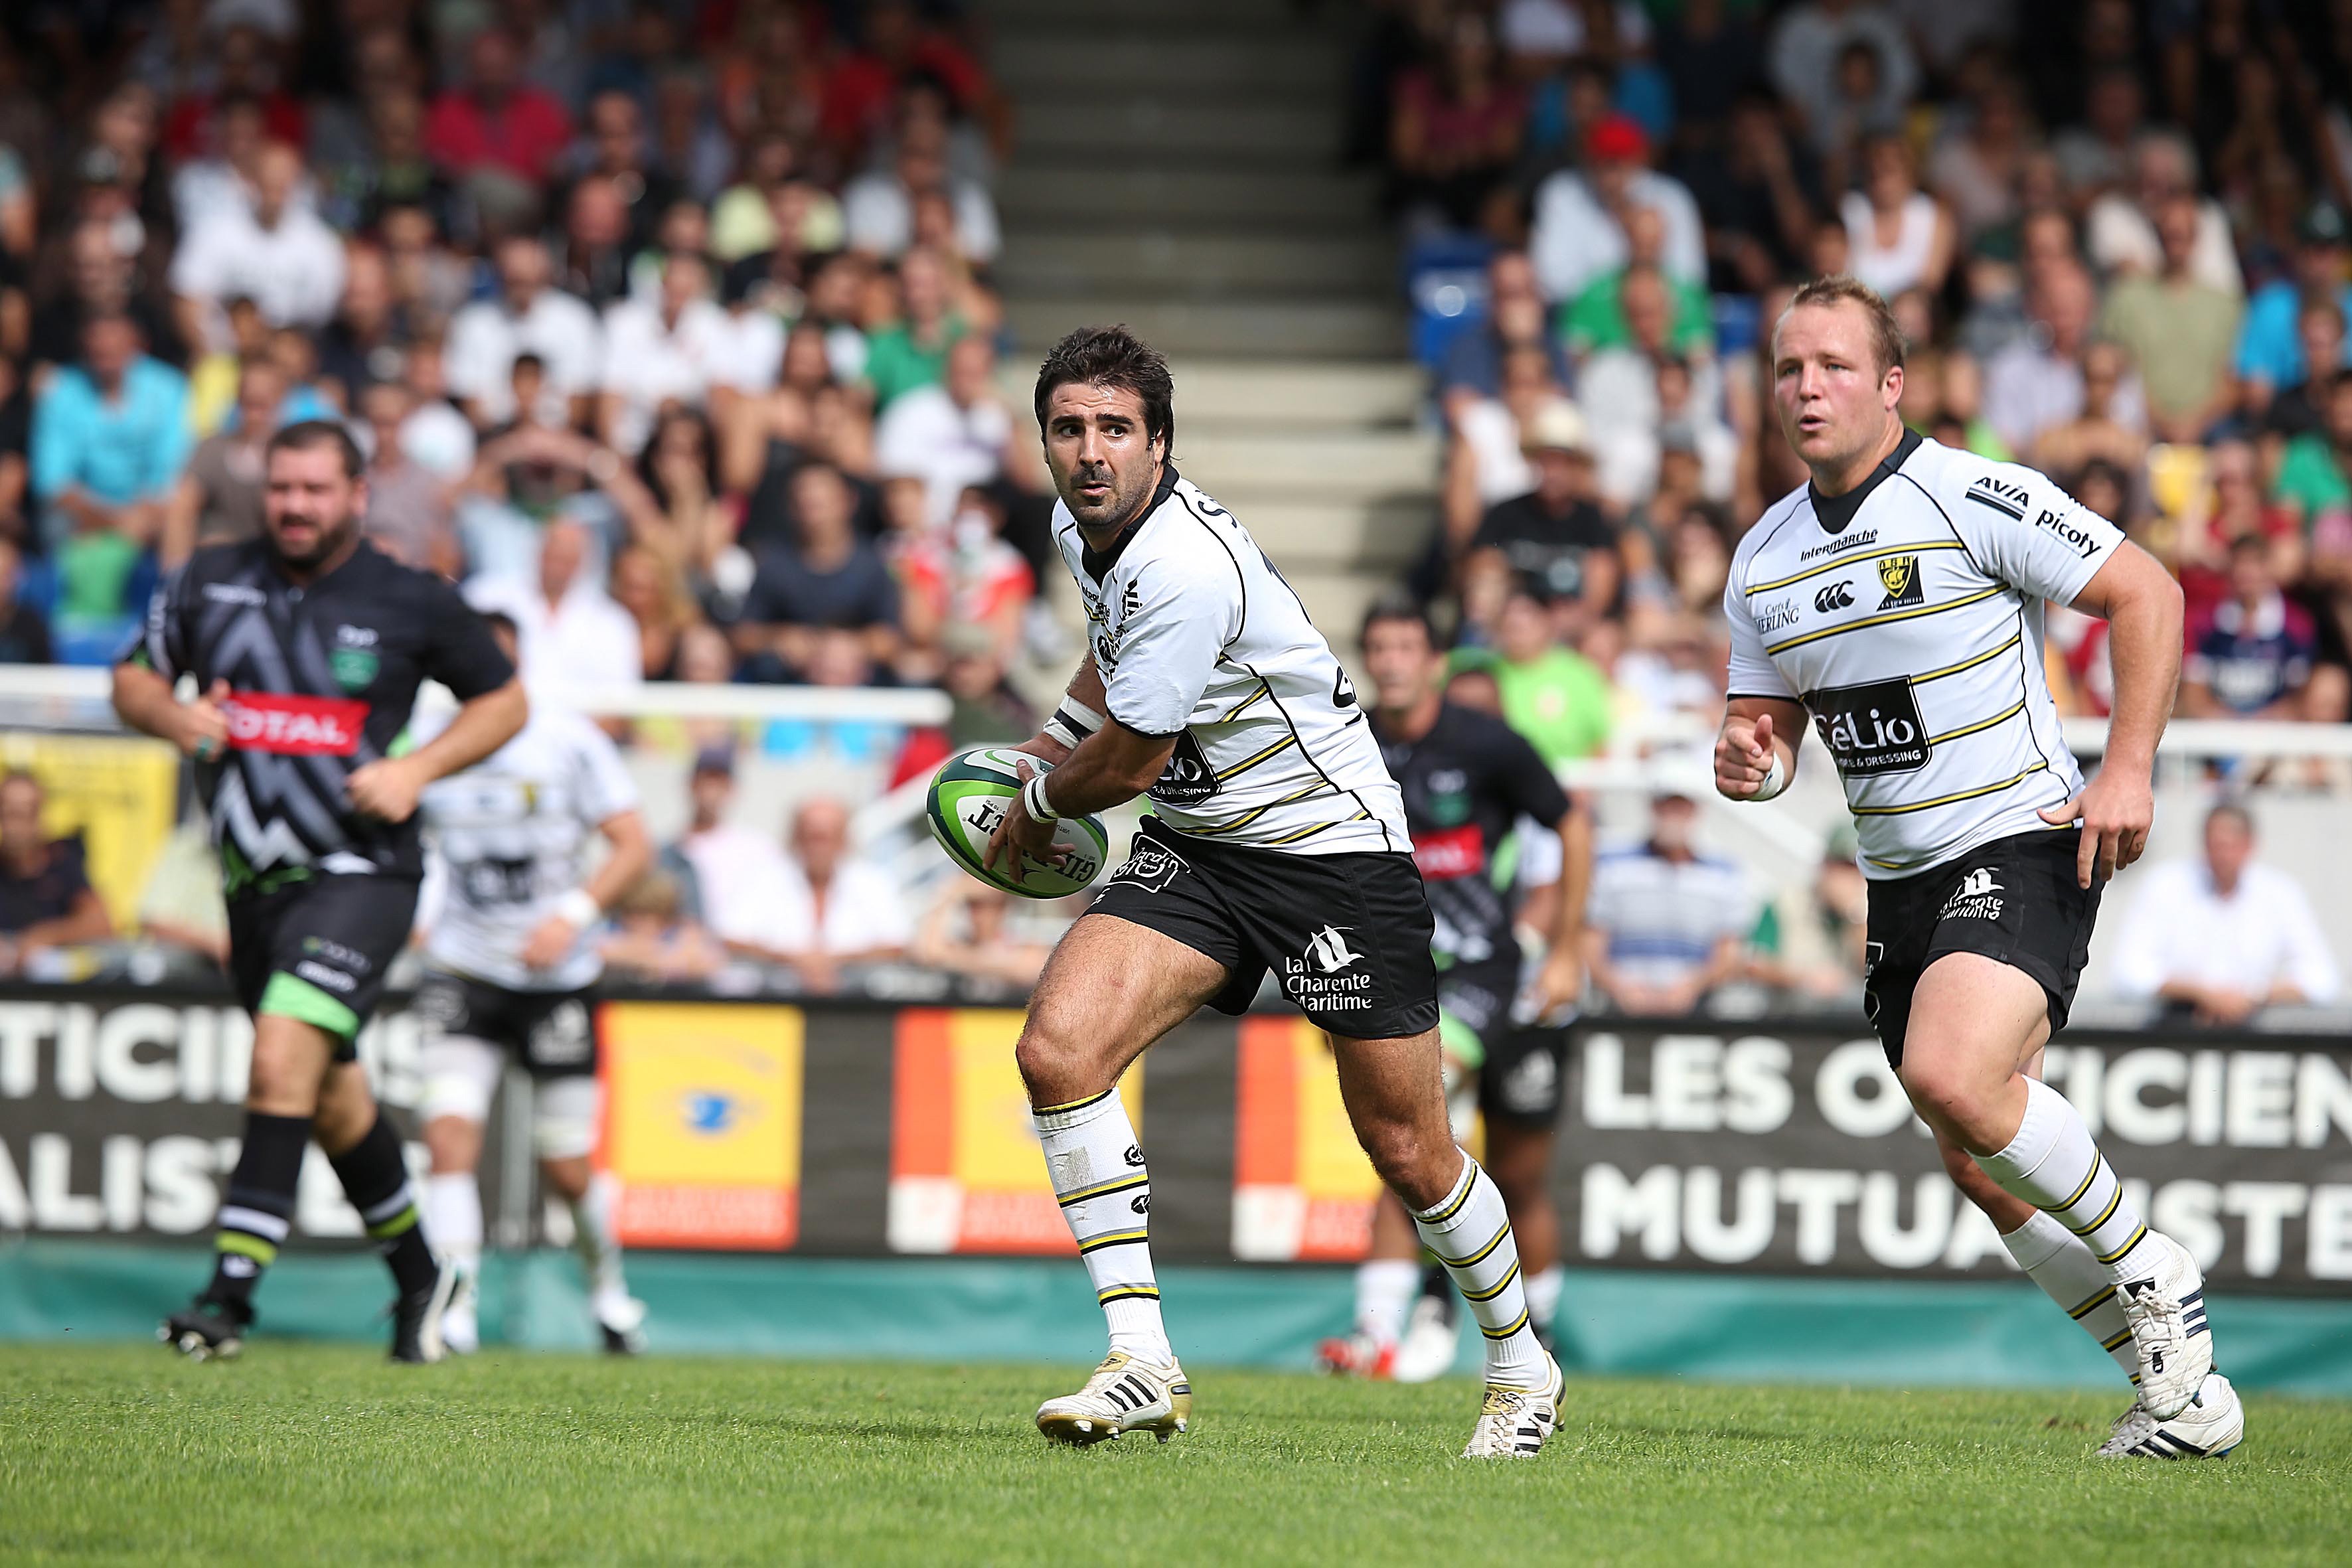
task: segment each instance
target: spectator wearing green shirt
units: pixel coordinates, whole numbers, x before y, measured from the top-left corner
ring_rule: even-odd
[[[2160,440],[2194,443],[2233,405],[2236,390],[2231,370],[2243,304],[2240,297],[2198,280],[2193,272],[2200,214],[2197,196],[2184,191],[2167,199],[2158,212],[2157,226],[2164,261],[2158,276],[2128,276],[2114,284],[2100,320],[2100,335],[2128,349],[2137,361],[2154,431]]]
[[[2314,521],[2322,512],[2352,507],[2352,370],[2336,372],[2331,379],[2323,411],[2323,429],[2296,437],[2287,445],[2274,485],[2274,498],[2297,513],[2307,535]]]
[[[1628,346],[1633,336],[1622,303],[1622,288],[1628,272],[1636,268],[1656,268],[1666,281],[1674,311],[1668,346],[1684,357],[1705,353],[1712,348],[1713,321],[1708,294],[1702,282],[1666,275],[1661,265],[1666,237],[1665,218],[1654,206],[1633,205],[1623,219],[1629,251],[1628,264],[1599,276],[1559,309],[1559,332],[1572,353],[1580,356],[1599,350]]]
[[[1536,587],[1523,584],[1513,587],[1496,623],[1495,647],[1487,650],[1456,650],[1454,668],[1483,668],[1492,675],[1500,696],[1502,715],[1552,767],[1597,754],[1608,744],[1615,698],[1607,676],[1592,660],[1556,642],[1552,606]]]
[[[903,309],[899,321],[871,335],[864,374],[873,390],[877,412],[906,392],[943,382],[949,349],[968,330],[963,321],[950,310],[948,273],[940,257],[927,247],[910,248],[900,259],[898,270]]]

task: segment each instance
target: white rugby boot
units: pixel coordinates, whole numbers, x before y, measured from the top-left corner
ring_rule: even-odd
[[[2118,1298],[2137,1345],[2140,1369],[2137,1379],[2140,1404],[2159,1421],[2168,1421],[2190,1406],[2213,1364],[2213,1350],[2203,1299],[2201,1270],[2187,1249],[2168,1237],[2151,1230],[2147,1243],[2159,1257],[2151,1274],[2119,1284]]]
[[[441,1320],[441,1338],[445,1352],[453,1355],[469,1355],[477,1352],[479,1344],[478,1281],[474,1271],[453,1265],[458,1276]]]
[[[1548,1357],[1551,1379],[1548,1390],[1538,1392],[1488,1384],[1476,1426],[1461,1456],[1465,1458],[1525,1458],[1536,1457],[1558,1425],[1559,1407],[1565,1396],[1565,1378],[1556,1361]]]
[[[592,1301],[592,1313],[597,1323],[605,1353],[621,1356],[632,1356],[643,1353],[646,1344],[644,1324],[648,1312],[645,1303],[621,1291],[599,1292]]]
[[[2130,1457],[2162,1459],[2226,1457],[2243,1438],[2244,1407],[2228,1380],[2218,1373],[2208,1373],[2189,1408],[2168,1420],[2158,1420],[2137,1403],[2115,1422],[2110,1438],[2096,1453],[2102,1458]]]
[[[1451,1311],[1452,1300],[1425,1295],[1417,1298],[1395,1356],[1393,1376],[1397,1382],[1416,1384],[1431,1381],[1453,1370],[1459,1346],[1459,1319]]]
[[[1174,1362],[1161,1367],[1115,1351],[1109,1353],[1077,1393],[1045,1403],[1036,1413],[1036,1426],[1051,1440],[1080,1446],[1115,1438],[1129,1431],[1150,1431],[1163,1444],[1187,1429],[1192,1413],[1192,1393],[1187,1377]]]

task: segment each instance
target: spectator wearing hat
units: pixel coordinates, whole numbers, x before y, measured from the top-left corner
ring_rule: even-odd
[[[2252,403],[2261,407],[2276,390],[2311,383],[2321,384],[2331,372],[2352,363],[2340,332],[2336,362],[2312,367],[2304,353],[2302,314],[2321,300],[2335,301],[2340,320],[2352,319],[2352,270],[2347,270],[2347,226],[2342,212],[2331,203],[2317,204],[2298,223],[2292,277],[2275,279],[2258,289],[2250,299],[2235,348],[2234,367]]]
[[[2226,802],[2212,808],[2204,823],[2200,858],[2154,863],[2139,874],[2137,893],[2117,943],[2116,988],[2126,996],[2157,1002],[2169,1015],[2207,1026],[2241,1026],[2266,1006],[2328,1004],[2340,994],[2340,972],[2301,885],[2290,875],[2254,859],[2255,825],[2245,806]]]
[[[1559,398],[1541,405],[1523,434],[1522,444],[1533,474],[1532,489],[1488,507],[1468,545],[1472,556],[1491,552],[1501,568],[1541,584],[1549,595],[1575,605],[1580,620],[1605,616],[1616,600],[1621,579],[1616,531],[1595,500],[1595,464],[1586,421],[1577,405]]]
[[[1590,282],[1625,265],[1633,252],[1626,230],[1627,215],[1637,205],[1656,209],[1664,224],[1660,267],[1671,279],[1703,282],[1706,269],[1705,230],[1696,201],[1682,182],[1649,168],[1650,141],[1635,121],[1619,113],[1597,120],[1585,137],[1585,169],[1562,171],[1546,179],[1536,193],[1529,248],[1543,295],[1555,302],[1573,300]]]
[[[1696,844],[1699,807],[1691,794],[1667,788],[1653,795],[1649,837],[1641,842],[1596,856],[1586,924],[1587,968],[1592,983],[1614,1010],[1639,1016],[1678,1016],[1699,1011],[1714,989],[1741,974],[1746,965],[1746,937],[1756,922],[1755,903],[1746,873],[1735,860],[1701,853]]]

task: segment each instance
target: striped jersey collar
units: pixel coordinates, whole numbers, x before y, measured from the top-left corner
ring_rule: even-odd
[[[1823,532],[1833,535],[1843,532],[1848,527],[1861,506],[1876,487],[1898,471],[1923,442],[1919,432],[1906,427],[1894,450],[1861,483],[1849,491],[1835,497],[1824,497],[1810,480],[1807,487],[1808,500]]]

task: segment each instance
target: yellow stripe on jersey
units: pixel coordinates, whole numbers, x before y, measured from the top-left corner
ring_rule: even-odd
[[[1856,561],[1867,556],[1890,553],[1890,547],[1874,543],[1836,555],[1821,563],[1791,575],[1745,588],[1743,593],[1748,596],[1782,588],[1829,572],[1850,566]],[[1959,541],[1903,545],[1901,552],[1907,553],[1965,548]]]
[[[1212,836],[1233,832],[1255,821],[1270,810],[1299,802],[1328,792],[1328,786],[1318,778],[1316,782],[1293,794],[1258,806],[1225,823],[1204,826],[1188,827],[1183,830],[1195,836]]]
[[[2049,765],[2046,761],[2038,761],[2011,777],[1976,788],[1906,805],[1875,807],[1853,806],[1849,808],[1853,816],[1885,816],[1901,815],[1953,804],[2009,789],[2035,773],[2046,771]],[[1882,866],[1887,863],[1872,861]]]
[[[1236,719],[1239,715],[1259,700],[1271,695],[1270,685],[1261,679],[1259,687],[1215,722],[1227,722]]]
[[[1971,724],[1929,738],[1930,746],[1937,745],[1989,729],[2021,713],[2026,703],[2021,697],[2014,705],[2000,712]]]
[[[2014,634],[2006,641],[1992,648],[1955,664],[1909,678],[1914,687],[1970,669],[2018,647],[2021,639],[2021,634]]]
[[[1270,846],[1296,843],[1340,825],[1369,819],[1370,811],[1360,811],[1351,816],[1312,826],[1267,841]]]
[[[1220,782],[1228,781],[1270,759],[1298,742],[1295,732],[1291,732],[1248,758],[1216,773],[1215,777]]]
[[[2009,591],[2007,584],[1996,585],[1940,604],[1878,614],[1843,626],[1825,628],[1766,647],[1767,654],[1775,654],[1830,637],[1887,624],[1939,614],[1973,605]]]

